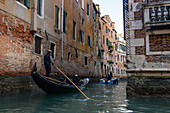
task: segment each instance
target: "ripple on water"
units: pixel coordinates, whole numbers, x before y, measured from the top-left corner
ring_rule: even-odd
[[[170,103],[170,99],[164,98],[166,99],[160,98],[132,98],[126,97],[126,83],[122,82],[120,82],[118,86],[109,85],[93,84],[89,84],[87,90],[82,91],[90,98],[95,99],[98,101],[88,100],[80,93],[72,93],[60,95],[47,95],[41,92],[40,94],[35,93],[31,94],[22,94],[18,96],[19,95],[8,96],[1,98],[1,95],[0,98],[0,113],[23,113],[21,112],[30,113],[108,113],[133,113],[131,112],[140,113],[149,113],[153,112],[158,113],[170,113],[169,107]]]

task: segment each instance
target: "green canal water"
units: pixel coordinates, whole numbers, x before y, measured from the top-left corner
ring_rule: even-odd
[[[5,96],[0,96],[0,113],[170,113],[170,98],[160,98],[138,97],[134,98],[130,97],[127,98],[126,93],[126,87],[127,83],[125,81],[121,81],[118,83],[120,84],[115,86],[111,85],[105,85],[94,83],[96,84],[89,84],[87,88],[83,91],[88,97],[93,99],[100,100],[98,101],[94,101],[85,99],[81,93],[77,92],[70,93],[61,95],[48,95],[41,91],[35,92],[31,92],[17,95]]]

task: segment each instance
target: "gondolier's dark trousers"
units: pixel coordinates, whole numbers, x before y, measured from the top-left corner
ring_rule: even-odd
[[[51,64],[46,64],[45,66],[46,72],[46,76],[49,77],[51,72]]]

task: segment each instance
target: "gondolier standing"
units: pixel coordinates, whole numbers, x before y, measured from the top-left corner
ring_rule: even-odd
[[[46,76],[49,77],[51,72],[51,64],[54,65],[54,62],[52,56],[52,51],[50,50],[48,50],[46,55],[44,57],[44,61],[46,72]]]

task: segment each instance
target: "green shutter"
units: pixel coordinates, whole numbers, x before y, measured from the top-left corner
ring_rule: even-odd
[[[25,6],[28,8],[30,8],[30,0],[25,0],[26,2]]]
[[[103,34],[103,44],[105,44],[105,36]]]
[[[89,15],[89,4],[87,2],[87,15]]]
[[[73,22],[73,40],[75,40],[76,27],[76,24],[74,20]]]
[[[59,18],[58,20],[59,15],[58,17],[59,13],[59,9],[56,5],[55,7],[55,27],[59,28],[58,27],[58,22]]]
[[[64,12],[64,16],[63,27],[63,32],[66,33],[67,31],[67,14],[68,13]]]
[[[91,36],[90,38],[90,48],[91,46]]]
[[[43,0],[38,0],[37,3],[37,14],[41,16],[42,16],[41,11],[41,10],[42,4],[41,6],[42,2],[41,1]]]
[[[115,49],[117,52],[117,44],[115,44]]]

